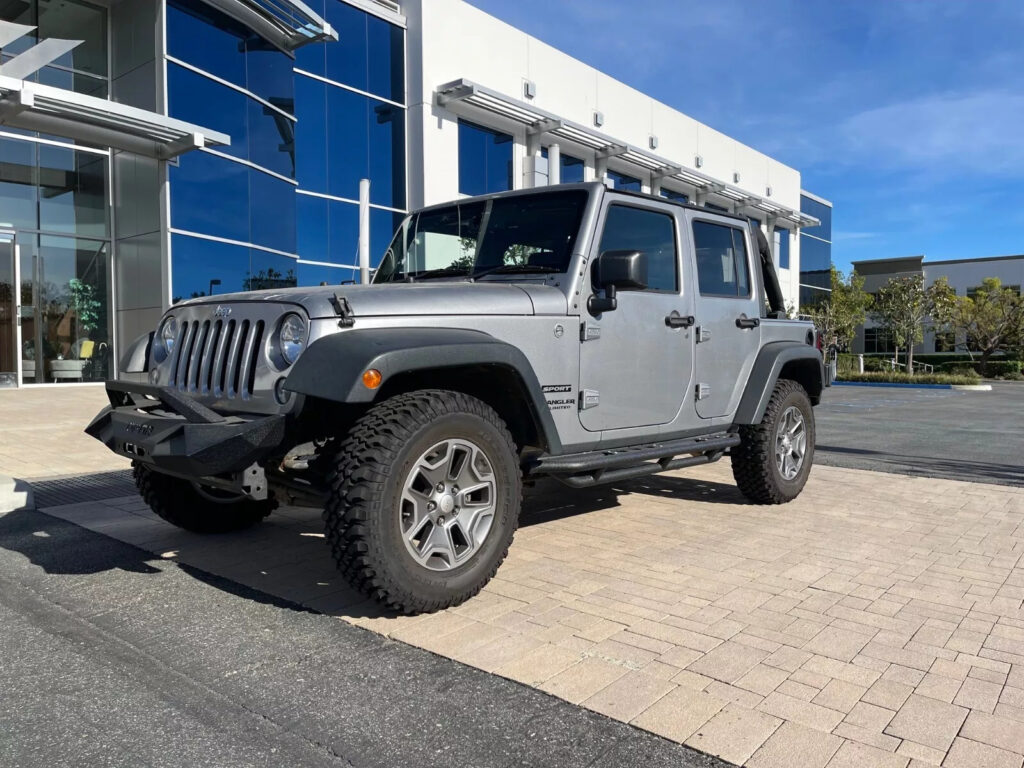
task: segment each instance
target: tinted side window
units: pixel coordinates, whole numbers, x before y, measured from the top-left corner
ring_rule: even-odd
[[[750,293],[749,268],[743,230],[727,226],[700,221],[695,221],[693,225],[699,285],[701,295],[737,297],[747,298]]]
[[[646,253],[648,264],[648,290],[676,292],[678,288],[678,275],[676,244],[673,218],[666,214],[619,205],[612,205],[608,209],[599,252],[614,250],[637,250]]]

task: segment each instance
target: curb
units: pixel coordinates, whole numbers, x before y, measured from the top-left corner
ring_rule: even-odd
[[[985,384],[967,385],[961,384],[957,385],[949,384],[921,384],[897,382],[855,382],[841,381],[837,380],[832,382],[833,386],[887,387],[893,388],[938,389],[970,391],[991,391],[992,388],[990,384]]]
[[[0,516],[10,512],[30,510],[35,510],[34,496],[32,487],[28,482],[6,476],[0,475]]]

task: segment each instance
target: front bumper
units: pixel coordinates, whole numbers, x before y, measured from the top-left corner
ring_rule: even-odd
[[[117,454],[127,457],[167,474],[193,479],[240,474],[267,455],[283,441],[285,433],[285,415],[249,416],[223,416],[207,408],[192,398],[170,388],[125,381],[110,381],[106,386],[111,405],[103,409],[85,430]]]

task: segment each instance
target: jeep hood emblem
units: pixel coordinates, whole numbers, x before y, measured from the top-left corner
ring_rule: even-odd
[[[231,307],[228,306],[218,305],[214,312],[214,317],[226,317],[230,315],[232,311]]]

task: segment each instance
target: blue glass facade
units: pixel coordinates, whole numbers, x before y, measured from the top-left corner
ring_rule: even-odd
[[[832,207],[802,193],[801,198],[801,211],[817,218],[822,222],[819,226],[802,229],[800,235],[800,306],[810,306],[827,297],[831,285],[832,245]]]
[[[379,259],[406,207],[404,30],[339,0],[306,2],[338,31],[342,42],[306,45],[292,56],[280,51],[199,0],[167,0],[167,94],[169,115],[229,134],[231,146],[188,153],[169,169],[172,291],[174,299],[252,288],[340,282],[353,278],[357,261],[359,183],[362,178],[370,179],[371,258]]]
[[[468,121],[459,119],[458,125],[459,171],[459,193],[466,195],[476,195],[509,190],[513,189],[513,154],[514,144],[512,135],[484,127]]]
[[[640,179],[609,169],[606,173],[607,178],[613,183],[614,188],[629,191],[642,192],[642,183]]]

